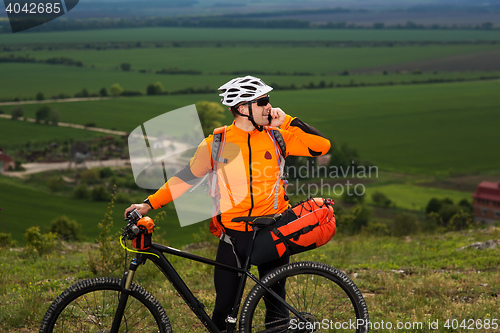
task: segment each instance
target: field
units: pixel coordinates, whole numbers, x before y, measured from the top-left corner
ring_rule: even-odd
[[[463,41],[467,42],[484,41],[497,41],[500,37],[500,31],[450,30],[439,30],[430,32],[423,30],[350,30],[308,29],[252,29],[248,28],[236,29],[205,28],[201,29],[197,28],[129,28],[125,29],[93,30],[81,31],[36,33],[24,32],[20,34],[0,34],[0,44],[13,46],[18,45],[39,44],[76,43],[141,42],[161,42],[165,41],[180,42],[240,42],[261,41],[275,42],[292,41],[321,41],[325,42],[340,41],[382,41],[386,42],[397,41],[408,41],[412,42],[425,41]]]
[[[83,226],[82,233],[86,241],[92,243],[97,239],[99,232],[97,225],[102,221],[107,210],[108,203],[76,199],[64,192],[53,193],[49,192],[45,184],[46,179],[51,176],[57,175],[57,173],[50,173],[28,180],[11,179],[0,175],[0,183],[1,187],[0,198],[2,209],[0,232],[11,233],[14,239],[20,244],[24,244],[24,232],[28,226],[36,225],[41,227],[42,232],[48,232],[52,221],[61,215],[65,215],[76,221]],[[199,232],[200,224],[181,228],[172,206],[166,207],[168,219],[158,225],[158,230],[165,234],[169,245],[180,246],[192,241],[193,233]],[[116,203],[112,209],[112,217],[114,221],[113,233],[118,232],[123,225],[123,212],[130,203]],[[138,200],[142,200],[148,194],[144,193]]]
[[[21,121],[13,121],[8,119],[0,118],[0,127],[2,130],[2,136],[0,143],[3,146],[16,146],[30,142],[33,143],[40,142],[49,143],[56,140],[81,140],[99,136],[103,136],[94,132],[73,129],[69,128],[46,125],[41,125],[33,123]],[[22,133],[22,138],[19,138],[20,133]]]
[[[303,118],[339,144],[347,143],[357,149],[362,157],[377,164],[380,168],[393,171],[434,174],[465,173],[498,170],[500,159],[493,154],[485,157],[483,151],[494,151],[499,138],[496,126],[499,120],[497,91],[500,87],[500,81],[480,81],[474,82],[408,86],[280,91],[273,93],[272,104],[279,106],[292,115]],[[99,101],[46,104],[58,110],[62,121],[71,123],[84,124],[92,120],[100,127],[125,131],[130,131],[142,123],[165,112],[203,100],[217,101],[217,96],[211,95],[180,95],[176,96],[124,98]],[[29,117],[34,117],[38,105],[24,105],[25,113]],[[3,106],[7,113],[14,106]],[[479,144],[483,149],[474,149]]]

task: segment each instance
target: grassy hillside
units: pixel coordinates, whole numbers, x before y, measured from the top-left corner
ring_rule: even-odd
[[[372,323],[389,322],[396,327],[397,323],[424,323],[424,329],[406,329],[405,332],[425,332],[429,321],[439,321],[439,328],[432,332],[450,332],[444,325],[446,321],[456,319],[460,322],[471,319],[485,321],[499,318],[500,298],[498,263],[499,248],[480,250],[469,248],[469,244],[500,238],[499,228],[485,230],[475,230],[434,235],[423,235],[401,238],[362,235],[344,238],[337,236],[324,247],[295,256],[291,260],[312,260],[327,263],[346,272],[357,285],[365,297]],[[0,331],[15,332],[36,331],[46,310],[57,295],[78,279],[93,276],[87,267],[89,254],[98,251],[86,245],[61,246],[56,252],[40,257],[29,255],[29,250],[10,251],[6,249],[0,249]],[[187,326],[190,332],[204,332],[203,328],[173,289],[150,262],[139,268],[135,281],[147,289],[162,303],[176,331],[184,331]],[[209,314],[214,306],[213,271],[211,267],[174,257],[169,258],[199,300],[205,305]],[[200,248],[190,251],[211,258],[215,256],[215,246],[206,244]],[[121,275],[122,266],[117,266],[114,275]],[[383,332],[388,330],[371,330],[375,332]],[[481,330],[477,331],[491,332],[495,330]]]

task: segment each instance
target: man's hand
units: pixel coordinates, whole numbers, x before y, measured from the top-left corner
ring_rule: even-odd
[[[134,208],[143,216],[147,215],[147,214],[152,208],[146,203],[143,203],[139,204],[133,204],[125,210],[124,215],[125,218],[127,218],[127,213],[133,210]]]
[[[272,119],[269,125],[273,127],[278,127],[282,125],[284,123],[286,116],[285,112],[280,108],[271,108],[270,113],[270,117],[271,115]]]

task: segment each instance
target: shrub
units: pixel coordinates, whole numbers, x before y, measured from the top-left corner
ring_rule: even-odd
[[[436,212],[432,212],[428,214],[427,215],[422,225],[422,230],[425,232],[431,233],[436,231],[439,227],[443,225],[442,219],[440,215]]]
[[[75,187],[73,191],[73,197],[77,199],[86,199],[90,197],[90,191],[87,185],[87,183],[83,182],[82,182]]]
[[[362,228],[362,232],[365,234],[371,235],[382,236],[386,236],[390,234],[390,232],[389,228],[386,223],[378,222],[369,222],[367,226]]]
[[[97,201],[108,201],[110,198],[110,193],[109,193],[104,185],[98,185],[94,187],[91,192],[91,196],[92,200]]]
[[[112,169],[108,167],[104,167],[104,168],[99,169],[99,172],[100,178],[107,178],[113,176],[115,173]]]
[[[12,120],[18,120],[24,116],[24,112],[23,108],[19,106],[19,107],[14,108],[11,112]]]
[[[112,85],[109,90],[110,94],[115,97],[121,95],[124,90],[118,83],[116,83]]]
[[[82,170],[79,176],[82,181],[90,184],[95,183],[100,180],[100,172],[98,169],[94,168],[90,169]]]
[[[36,111],[35,116],[37,124],[38,123],[43,123],[48,124],[49,122],[51,112],[51,108],[47,106],[42,106]]]
[[[129,194],[124,192],[119,192],[116,194],[115,201],[118,203],[130,203],[131,201]]]
[[[147,95],[158,95],[162,93],[164,89],[162,83],[160,82],[156,82],[152,84],[149,84],[146,89]]]
[[[394,217],[393,222],[392,230],[392,234],[396,236],[404,236],[412,234],[416,234],[420,229],[420,227],[418,219],[415,215],[407,213],[400,213]]]
[[[129,63],[122,63],[121,62],[120,67],[123,71],[130,71],[131,67],[131,64]]]
[[[16,241],[12,239],[12,234],[8,233],[0,233],[0,248],[3,247],[11,247],[15,246],[16,242]]]
[[[69,219],[67,216],[63,215],[58,217],[51,222],[50,231],[55,234],[59,235],[60,239],[67,241],[78,241],[82,240],[81,229],[81,225],[75,220]]]
[[[457,231],[469,228],[473,223],[473,219],[471,215],[463,211],[464,210],[460,210],[454,214],[451,218],[448,225],[448,229]]]
[[[38,254],[40,256],[44,254],[49,253],[55,248],[57,244],[57,240],[58,236],[52,232],[42,234],[39,226],[33,226],[26,229],[24,236],[28,247],[34,249]]]
[[[343,214],[342,218],[338,218],[336,213],[336,218],[338,225],[338,229],[346,233],[351,234],[355,234],[360,232],[363,228],[367,226],[372,214],[372,210],[364,206],[357,205],[347,214]]]
[[[372,199],[374,203],[378,206],[384,207],[386,208],[390,206],[392,202],[384,193],[377,191],[372,194]]]
[[[352,193],[348,193],[351,192],[347,190],[343,192],[342,197],[341,197],[343,202],[348,203],[363,203],[364,201],[365,194],[364,192],[360,195],[357,194],[356,191],[352,191]]]
[[[55,192],[59,191],[63,188],[64,184],[64,181],[61,176],[51,176],[46,182],[48,187],[51,192]]]
[[[111,229],[113,226],[113,219],[112,215],[115,201],[115,194],[116,186],[113,189],[113,194],[110,195],[111,199],[103,219],[97,226],[100,230],[99,237],[97,240],[98,246],[98,253],[90,252],[87,264],[91,272],[96,275],[109,275],[118,270],[120,275],[122,267],[120,264],[123,263],[124,257],[124,252],[119,245],[117,247],[117,235],[111,234]]]

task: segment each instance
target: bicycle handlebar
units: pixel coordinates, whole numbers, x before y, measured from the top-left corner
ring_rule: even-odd
[[[137,226],[137,222],[142,218],[141,214],[134,208],[133,210],[127,213],[127,218],[124,220],[129,222],[128,223],[125,227],[121,229],[123,237],[127,237],[130,241],[136,238],[137,236],[141,231],[139,227]]]

